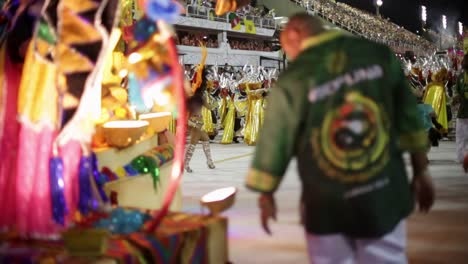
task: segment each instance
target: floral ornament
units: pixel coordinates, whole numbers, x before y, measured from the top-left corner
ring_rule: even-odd
[[[170,0],[147,0],[145,4],[146,14],[148,17],[154,21],[162,20],[168,23],[172,23],[176,22],[176,21],[183,9],[176,1]]]
[[[136,41],[141,42],[146,42],[157,30],[157,26],[155,22],[153,20],[146,17],[144,17],[139,20],[133,25],[133,36]]]
[[[106,229],[110,231],[114,234],[128,234],[139,231],[145,222],[150,219],[150,215],[144,213],[136,210],[126,210],[121,208],[117,208],[112,211],[110,215],[106,218],[101,219],[94,224],[94,227],[98,228],[102,228]]]

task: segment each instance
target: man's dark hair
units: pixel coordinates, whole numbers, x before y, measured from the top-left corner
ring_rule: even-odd
[[[321,19],[315,16],[309,15],[309,14],[305,12],[301,12],[293,15],[290,17],[287,26],[288,30],[294,30],[301,33],[304,33],[311,36],[319,34],[325,31]]]

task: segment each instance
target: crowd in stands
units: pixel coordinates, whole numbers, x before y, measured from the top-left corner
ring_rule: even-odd
[[[260,51],[264,51],[268,52],[272,51],[273,47],[271,44],[261,40],[255,40],[231,38],[228,41],[231,48],[232,49],[243,50]]]
[[[312,11],[314,11],[331,22],[356,34],[360,35],[366,38],[387,44],[391,46],[400,46],[406,48],[415,48],[423,50],[433,50],[435,47],[431,42],[395,24],[387,19],[366,12],[343,3],[336,2],[332,0],[290,0]]]
[[[178,32],[177,45],[192,46],[200,46],[200,43],[204,45],[208,48],[218,48],[219,44],[216,35],[206,35],[202,33],[198,33]],[[264,51],[268,52],[273,51],[273,46],[271,43],[261,40],[250,39],[238,38],[229,38],[228,42],[231,48],[231,49],[242,50],[260,51]]]
[[[265,17],[269,17],[273,18],[274,14],[268,10],[264,8],[254,7],[256,6],[251,4],[244,7],[236,11],[237,14],[241,16],[252,16]],[[184,0],[182,4],[187,5],[195,6],[201,8],[215,8],[216,4],[216,0]]]
[[[266,28],[275,28],[274,18],[275,16],[274,10],[269,10],[263,6],[261,7],[256,5],[255,1],[252,1],[251,4],[237,10],[236,13],[241,20],[241,21],[245,18],[249,19],[254,21],[255,25]],[[227,21],[227,15],[219,17],[215,16],[214,9],[216,5],[216,0],[185,0],[184,3],[187,9],[187,15],[202,18],[206,18],[210,20],[223,21]]]
[[[399,48],[402,50],[413,49],[411,50],[432,51],[437,47],[429,41],[395,24],[389,20],[334,0],[289,0],[309,10],[317,13],[327,20],[357,35],[379,42],[384,43],[394,48]],[[259,17],[264,20],[262,24],[266,25],[264,19],[273,19],[275,15],[273,10],[268,10],[265,8],[254,7],[255,5],[249,5],[237,11],[237,14],[241,17],[249,17],[254,19],[256,25]],[[271,50],[271,46],[266,45],[262,41],[244,40],[234,40],[229,42],[232,49],[258,50]],[[197,46],[200,41],[204,43],[209,47],[218,47],[217,39],[203,39],[203,36],[190,35],[181,38],[181,45]],[[200,8],[214,8],[216,4],[216,0],[185,0],[185,3],[193,7],[197,10]],[[274,26],[274,21],[271,25]]]
[[[186,5],[198,6],[203,7],[210,8],[214,8],[216,4],[216,1],[214,0],[202,0],[204,1],[196,0],[182,0],[183,4]]]
[[[197,34],[193,33],[179,32],[178,33],[177,45],[192,46],[200,46],[200,43],[204,45],[208,48],[218,48],[219,46],[218,40],[216,35],[205,35],[201,33]]]

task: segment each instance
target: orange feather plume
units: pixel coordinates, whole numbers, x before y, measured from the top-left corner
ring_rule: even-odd
[[[196,90],[201,87],[202,81],[202,77],[203,71],[205,64],[207,56],[207,48],[203,44],[199,44],[201,45],[202,53],[202,58],[200,63],[197,68],[195,79],[195,80],[192,84],[192,91],[194,94]]]

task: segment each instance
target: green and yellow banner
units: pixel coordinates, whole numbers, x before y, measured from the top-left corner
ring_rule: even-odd
[[[245,19],[244,18],[245,31],[246,33],[255,34],[256,34],[256,28],[253,20]]]

